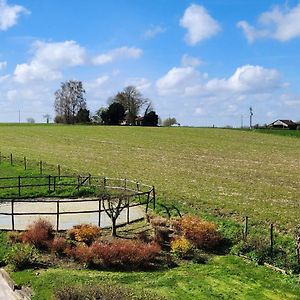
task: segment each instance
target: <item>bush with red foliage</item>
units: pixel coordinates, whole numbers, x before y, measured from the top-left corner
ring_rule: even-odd
[[[101,230],[101,228],[100,227],[89,224],[81,224],[73,227],[72,229],[68,230],[67,234],[70,239],[74,241],[81,242],[83,242],[88,245],[91,245],[100,234]]]
[[[39,219],[27,227],[27,229],[22,235],[22,242],[31,244],[35,246],[36,248],[41,249],[47,249],[50,241],[52,240],[54,236],[53,232],[53,228],[52,224],[48,221],[44,219]]]
[[[220,244],[222,240],[221,236],[217,230],[217,226],[214,223],[202,220],[195,216],[188,215],[179,220],[177,226],[177,230],[187,239],[194,244],[197,248],[207,250],[215,250]]]
[[[58,256],[63,256],[65,251],[68,247],[69,245],[66,240],[65,238],[61,237],[55,237],[50,243],[49,245],[50,251]]]
[[[146,244],[138,241],[122,240],[116,240],[110,243],[95,242],[90,246],[82,245],[82,244],[70,249],[66,249],[65,253],[81,263],[98,265],[105,267],[115,267],[125,269],[133,269],[146,268],[152,266],[155,262],[161,250],[159,245],[155,243],[150,243]]]

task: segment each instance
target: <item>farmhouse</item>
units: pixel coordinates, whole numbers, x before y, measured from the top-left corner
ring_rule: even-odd
[[[272,128],[276,128],[296,130],[298,125],[300,125],[299,122],[294,122],[291,120],[285,120],[279,119],[275,121],[268,125],[268,127]]]

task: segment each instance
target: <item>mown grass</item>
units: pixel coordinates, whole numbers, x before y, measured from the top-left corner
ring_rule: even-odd
[[[141,289],[164,296],[168,299],[277,299],[299,299],[300,295],[300,290],[296,283],[296,278],[282,275],[275,272],[249,262],[244,261],[240,258],[231,256],[216,256],[208,264],[204,265],[190,264],[184,265],[174,269],[157,272],[113,272],[78,270],[50,269],[38,272],[34,270],[27,270],[13,273],[12,277],[19,284],[31,284],[35,292],[32,300],[52,299],[54,287],[64,284],[88,283],[90,284],[104,282],[121,284],[129,287],[135,289],[138,293]]]
[[[274,222],[290,229],[297,225],[299,212],[300,187],[299,158],[300,140],[287,138],[283,136],[265,135],[256,132],[218,129],[184,128],[154,128],[132,127],[37,125],[32,126],[4,124],[0,126],[1,153],[13,153],[20,157],[26,156],[37,161],[42,160],[54,165],[61,164],[63,168],[73,169],[77,173],[91,172],[96,175],[135,179],[157,186],[158,198],[166,202],[179,203],[186,207],[197,209],[203,212],[238,219],[245,215],[258,222]]]

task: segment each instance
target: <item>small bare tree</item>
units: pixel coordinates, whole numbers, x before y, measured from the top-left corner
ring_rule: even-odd
[[[108,216],[111,220],[112,224],[112,236],[115,237],[117,236],[116,229],[116,224],[117,220],[121,213],[129,204],[129,195],[122,194],[118,195],[114,195],[106,194],[103,198],[103,206],[104,210]]]

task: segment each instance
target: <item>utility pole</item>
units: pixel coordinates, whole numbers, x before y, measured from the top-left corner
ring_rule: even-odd
[[[18,112],[19,123],[20,125],[20,109]]]
[[[253,110],[251,106],[250,106],[249,110],[250,114],[250,129],[252,129],[252,124]]]
[[[243,115],[241,115],[241,130],[243,127]]]

